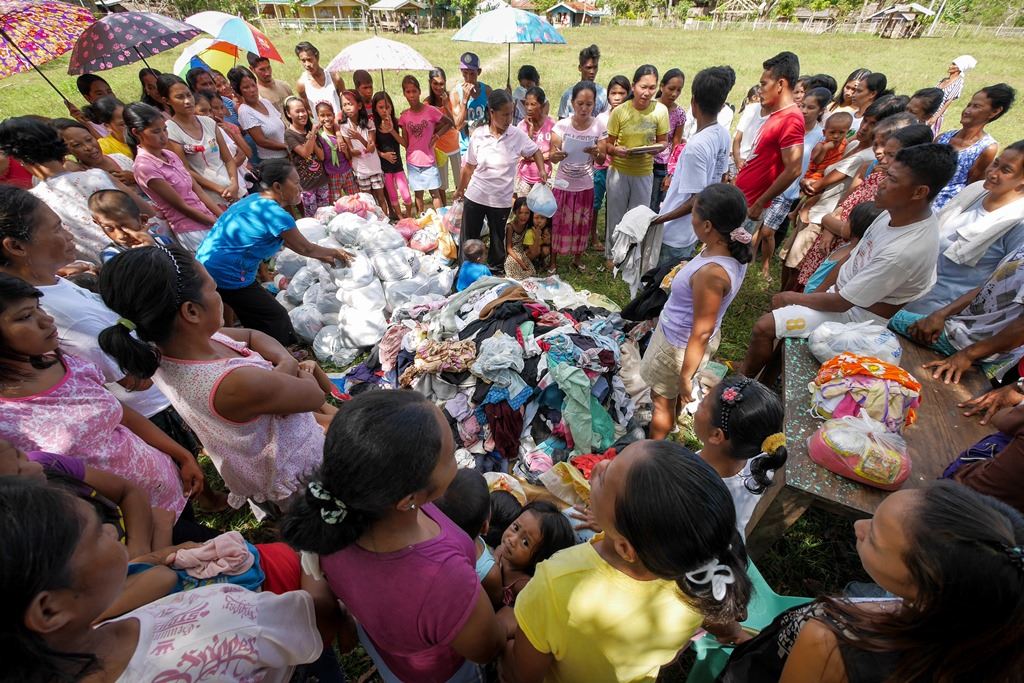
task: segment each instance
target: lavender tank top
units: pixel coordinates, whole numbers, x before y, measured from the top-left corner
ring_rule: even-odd
[[[664,335],[673,346],[681,349],[687,345],[692,328],[693,318],[693,291],[691,281],[693,276],[704,266],[714,263],[725,269],[731,283],[730,291],[723,300],[717,315],[715,331],[719,330],[726,311],[741,287],[747,266],[730,257],[714,256],[706,256],[699,254],[689,261],[674,277],[669,298],[662,311],[660,322]]]

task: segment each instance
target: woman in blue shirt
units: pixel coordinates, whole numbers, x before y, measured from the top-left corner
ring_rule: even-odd
[[[230,206],[218,219],[196,253],[197,260],[202,263],[217,284],[218,292],[226,305],[230,306],[244,326],[264,332],[286,346],[297,342],[287,311],[255,279],[261,262],[274,256],[284,246],[303,256],[314,258],[333,266],[338,262],[347,263],[352,256],[344,250],[322,247],[305,240],[287,208],[299,203],[301,190],[298,173],[285,157],[265,160],[259,168],[259,191]]]

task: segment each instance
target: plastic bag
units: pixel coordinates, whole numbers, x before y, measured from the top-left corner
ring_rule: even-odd
[[[396,223],[395,228],[407,241],[417,232],[421,229],[421,225],[414,219],[410,218],[403,218]]]
[[[381,340],[387,327],[387,322],[383,310],[364,311],[349,307],[343,307],[338,322],[338,344],[345,348],[363,348],[373,346]]]
[[[314,282],[318,282],[318,273],[306,265],[297,271],[292,277],[286,290],[286,297],[295,304],[302,303],[305,292]]]
[[[372,262],[368,256],[362,252],[355,250],[351,252],[353,256],[348,265],[331,269],[331,273],[339,289],[364,287],[377,279],[373,267]]]
[[[350,364],[360,355],[361,350],[357,348],[347,348],[340,343],[338,325],[325,325],[317,334],[312,343],[313,350],[316,357],[321,363],[329,362],[339,366],[345,366]]]
[[[393,310],[408,303],[417,297],[438,296],[445,296],[450,291],[454,276],[454,271],[447,270],[445,271],[431,274],[421,273],[412,278],[388,283],[383,287],[389,308]]]
[[[289,312],[289,316],[296,334],[304,341],[308,343],[312,342],[316,335],[324,325],[324,320],[314,304],[304,304],[295,308]]]
[[[438,237],[437,250],[444,258],[453,261],[458,258],[458,247],[455,239],[449,230],[443,230]]]
[[[868,321],[853,323],[824,322],[811,332],[808,342],[809,350],[819,362],[823,363],[837,355],[846,352],[855,353],[876,358],[895,365],[899,365],[902,355],[901,345],[896,334],[881,325]]]
[[[359,246],[372,255],[377,253],[406,247],[406,240],[399,232],[387,224],[370,222],[359,236]]]
[[[409,245],[411,248],[424,253],[432,252],[437,248],[438,242],[438,236],[434,231],[429,228],[425,228],[416,232],[409,240]]]
[[[911,460],[907,453],[907,447],[903,438],[886,430],[884,425],[865,416],[857,417],[848,416],[827,421],[808,441],[808,453],[812,461],[834,473],[869,486],[890,491],[900,488],[911,473]]]
[[[814,379],[808,385],[813,413],[826,419],[864,414],[883,423],[888,430],[898,433],[916,421],[916,409],[920,403],[921,384],[908,372],[900,367],[872,357],[849,353],[842,353],[823,363]]]
[[[391,282],[410,278],[418,273],[419,263],[417,252],[407,247],[389,250],[378,253],[371,258],[374,270],[378,278],[385,282]]]
[[[338,214],[337,213],[333,206],[325,206],[321,207],[318,207],[314,216],[315,220],[319,221],[325,225],[329,224]]]
[[[306,258],[289,249],[284,249],[275,257],[274,267],[276,272],[289,278],[292,278],[298,270],[307,264]]]
[[[459,234],[461,229],[463,220],[464,204],[463,200],[460,199],[453,202],[444,214],[442,218],[442,224],[447,230],[453,234]]]
[[[288,299],[286,290],[282,290],[275,297],[278,303],[287,311],[293,310],[296,306],[293,302]]]
[[[360,310],[383,310],[386,305],[385,292],[379,280],[374,279],[368,284],[361,287],[346,287],[338,289],[335,299],[340,304]]]
[[[544,183],[535,183],[527,196],[527,205],[533,212],[549,218],[553,217],[557,210],[557,203],[551,190]]]
[[[320,222],[313,218],[301,218],[296,221],[296,226],[301,234],[309,241],[315,243],[327,236],[327,231],[325,226]]]
[[[332,237],[344,246],[357,246],[359,243],[359,235],[368,227],[369,222],[362,218],[354,214],[348,213],[340,213],[328,225],[328,229]]]

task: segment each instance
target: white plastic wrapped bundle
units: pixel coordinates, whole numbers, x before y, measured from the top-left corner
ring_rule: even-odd
[[[387,327],[387,322],[383,310],[364,311],[348,306],[342,308],[338,322],[338,337],[340,346],[347,348],[363,348],[372,346],[381,340]]]
[[[301,218],[296,221],[296,226],[301,234],[310,242],[317,242],[327,236],[327,230],[324,224],[313,218]]]
[[[307,264],[307,259],[288,248],[284,249],[276,256],[274,265],[276,272],[289,278],[293,277],[298,270]]]
[[[409,246],[414,249],[421,252],[426,253],[434,251],[437,247],[438,235],[437,231],[430,228],[426,228],[415,233],[409,240]]]
[[[369,253],[374,254],[389,250],[401,248],[406,246],[406,241],[399,232],[386,223],[371,223],[359,234],[359,245]]]
[[[420,255],[420,263],[419,272],[431,274],[439,272],[447,268],[443,262],[444,260],[435,253]]]
[[[347,266],[334,268],[330,271],[339,288],[354,288],[363,287],[377,279],[373,268],[372,261],[361,251],[353,250],[353,257]]]
[[[314,218],[325,225],[329,224],[337,215],[337,212],[333,206],[326,206],[324,207],[319,207],[316,212]]]
[[[286,291],[286,297],[295,304],[302,303],[305,292],[313,283],[318,282],[318,273],[306,265],[297,271],[292,277],[288,284]]]
[[[304,341],[308,343],[312,342],[316,335],[324,325],[323,318],[314,304],[304,304],[295,308],[288,313],[293,327],[297,335]]]
[[[356,359],[362,351],[357,348],[347,348],[341,345],[339,335],[339,329],[337,325],[325,325],[317,334],[312,343],[313,350],[316,357],[321,363],[328,362],[341,366],[348,365]]]
[[[341,213],[331,220],[328,227],[331,236],[340,243],[345,246],[357,246],[359,243],[359,235],[369,226],[369,222],[355,214],[349,213]]]
[[[419,270],[419,258],[417,252],[407,247],[382,251],[372,256],[373,268],[378,278],[385,282],[390,282],[407,279],[417,274]]]
[[[453,281],[454,271],[446,271],[448,272],[431,274],[421,273],[412,278],[388,283],[385,286],[385,294],[389,307],[393,310],[406,304],[417,297],[426,297],[430,295],[446,296],[450,290]]]
[[[373,279],[368,285],[360,287],[342,287],[337,290],[336,299],[340,308],[341,304],[360,310],[383,310],[386,305],[385,293],[380,281]]]
[[[286,311],[290,311],[296,307],[296,304],[293,303],[288,299],[286,290],[282,290],[275,297],[278,302]]]

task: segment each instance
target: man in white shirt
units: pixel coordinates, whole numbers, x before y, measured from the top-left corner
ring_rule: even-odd
[[[730,140],[728,130],[717,121],[729,92],[735,83],[735,73],[729,65],[703,69],[693,79],[691,85],[691,110],[696,121],[696,131],[692,134],[683,150],[662,206],[665,211],[653,220],[652,224],[665,224],[663,238],[658,267],[692,258],[697,244],[690,214],[692,210],[695,196],[710,184],[724,181],[728,166]]]
[[[901,307],[928,292],[934,284],[938,246],[938,225],[930,207],[931,201],[952,177],[956,167],[957,152],[947,145],[925,144],[905,148],[899,152],[879,186],[874,203],[884,211],[871,225],[846,262],[839,269],[834,283],[825,282],[816,293],[781,292],[773,297],[771,312],[764,315],[755,324],[742,371],[749,377],[756,377],[772,357],[776,340],[789,337],[804,338],[826,320],[842,323],[872,321],[884,325]]]
[[[579,52],[579,63],[580,81],[589,81],[594,82],[596,90],[595,105],[591,115],[596,116],[608,109],[606,89],[596,81],[601,51],[595,43]],[[573,113],[572,102],[572,92],[575,82],[565,90],[561,97],[558,112],[558,119],[570,117]]]

